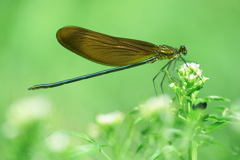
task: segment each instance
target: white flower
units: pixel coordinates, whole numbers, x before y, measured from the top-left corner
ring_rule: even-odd
[[[182,73],[185,69],[182,65],[179,70],[180,71],[182,71]]]
[[[18,125],[19,125],[30,122],[30,121],[39,119],[43,118],[49,114],[51,106],[51,102],[46,98],[42,96],[36,96],[34,97],[30,97],[22,99],[20,99],[14,102],[10,107],[7,113],[7,117],[14,123]]]
[[[96,116],[96,120],[98,124],[103,125],[114,125],[118,124],[122,122],[124,118],[124,114],[123,113],[119,111],[116,111],[111,113],[105,114],[99,114]]]
[[[199,71],[199,67],[200,65],[196,63],[191,62],[193,63],[189,63],[185,64],[185,63],[181,66],[179,70],[183,72],[183,70],[187,70],[187,71],[191,68],[192,69],[196,72],[201,72]]]
[[[48,115],[50,111],[51,105],[50,101],[46,98],[41,96],[36,96],[34,97],[30,97],[17,100],[11,104],[6,113],[7,119],[1,126],[1,131],[3,135],[7,138],[12,138],[16,137],[19,133],[21,129],[21,127],[25,125],[34,121],[39,120],[44,118]]]
[[[185,76],[185,77],[190,80],[195,79],[197,76],[193,74],[189,74],[191,75]]]
[[[172,84],[169,84],[169,87],[173,88],[172,87],[176,85],[174,83],[170,83]]]
[[[201,76],[202,71],[199,69],[198,69],[196,73],[197,75]]]
[[[194,63],[193,62],[189,64],[188,62],[189,67],[195,70],[197,70],[200,66],[200,64]]]
[[[184,73],[187,68],[188,68],[185,63],[179,67],[178,71],[180,71],[180,73]]]
[[[56,152],[62,152],[66,150],[69,144],[69,136],[65,134],[57,132],[55,133],[54,133],[45,139],[45,142],[47,146],[51,151]]]
[[[139,106],[142,115],[150,115],[154,113],[158,113],[158,112],[167,108],[170,106],[170,100],[169,96],[165,95],[160,95],[162,96],[152,98],[148,100],[147,101],[147,102]]]
[[[186,66],[185,62],[181,67],[182,68],[185,70],[187,67],[188,69],[187,65],[189,65],[188,62]]]
[[[175,91],[177,88],[175,84],[174,83],[170,83],[172,84],[169,84],[169,87]]]
[[[196,80],[197,75],[191,74],[186,76],[185,76],[188,80],[190,82],[195,82]]]
[[[177,71],[178,71],[178,74],[179,72],[181,76],[185,75],[185,67],[184,69],[183,65],[179,67]]]
[[[7,113],[7,117],[14,123],[17,125],[19,125],[27,123],[31,121],[43,118],[49,114],[51,106],[51,102],[46,98],[42,96],[36,96],[34,97],[30,97],[22,99],[20,99],[14,102],[10,107]]]

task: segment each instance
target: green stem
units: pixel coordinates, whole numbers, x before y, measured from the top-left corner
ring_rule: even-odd
[[[132,143],[132,140],[134,135],[133,131],[134,133],[133,128],[133,126],[131,125],[127,127],[129,128],[127,131],[127,136],[128,134],[126,141],[125,139],[125,143],[123,145],[123,150],[121,151],[121,155],[124,155],[123,159],[124,158],[125,160],[125,156],[126,157]]]
[[[181,153],[173,146],[171,145],[176,153],[180,159],[181,160],[185,160]]]
[[[183,111],[187,120],[188,122],[189,120],[189,116],[187,112],[186,113],[186,108],[184,103],[183,102],[181,103],[182,109]],[[183,100],[182,99],[182,101],[183,101]]]
[[[185,104],[184,105],[184,101],[183,97],[182,99],[183,95],[178,95],[179,99],[178,97],[179,102],[182,107],[183,113],[184,111],[185,116],[187,119],[188,121],[189,119],[189,117],[186,111]],[[177,85],[184,90],[185,89],[176,82],[176,81],[171,78],[169,74],[167,69],[165,67],[165,72],[169,80],[173,83]],[[176,91],[176,94],[180,94],[182,93],[177,93]]]
[[[190,102],[187,103],[188,109],[188,116],[190,119],[191,111],[191,106]]]
[[[198,146],[196,141],[192,141],[191,144],[191,160],[197,160],[197,154]]]
[[[187,119],[180,115],[177,116],[185,121],[187,121]]]
[[[113,160],[101,149],[100,152],[109,160]]]
[[[165,72],[169,80],[183,89],[182,86],[181,86],[174,80],[170,77],[167,69],[165,67]]]

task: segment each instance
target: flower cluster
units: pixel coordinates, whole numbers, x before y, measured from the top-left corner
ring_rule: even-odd
[[[200,89],[204,86],[203,85],[209,78],[202,76],[202,70],[198,69],[200,65],[195,63],[187,63],[177,68],[178,76],[179,74],[180,80],[182,85],[181,86],[177,83],[175,81],[169,85],[176,93],[187,94],[189,94],[188,95],[193,93],[197,94],[199,89]]]

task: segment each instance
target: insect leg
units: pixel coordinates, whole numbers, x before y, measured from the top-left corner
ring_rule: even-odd
[[[166,76],[166,73],[165,73],[161,82],[161,83],[160,87],[161,85],[162,94],[164,94],[162,86],[163,86],[163,83]],[[168,66],[167,70],[169,70],[170,66],[172,62],[171,60]]]
[[[169,61],[157,74],[153,79],[153,82],[156,95],[157,95],[157,92],[155,84],[155,80],[156,78],[162,71],[167,65],[171,64],[172,61]]]
[[[176,57],[172,71],[170,78],[171,76],[171,80],[173,75],[173,74],[177,60],[177,59]]]

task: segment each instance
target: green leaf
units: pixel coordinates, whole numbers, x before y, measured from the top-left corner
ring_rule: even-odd
[[[220,145],[220,143],[216,142],[212,136],[204,134],[199,134],[195,136],[192,138],[196,141],[205,141],[203,142],[216,145]]]
[[[138,107],[136,107],[126,115],[130,115],[129,116],[138,114],[140,112]]]
[[[192,99],[188,96],[184,95],[184,99],[189,100],[187,101],[192,101]]]
[[[134,122],[134,124],[136,124],[142,121],[144,119],[142,118],[144,117],[141,116],[137,117],[137,118]]]
[[[203,101],[209,103],[207,102],[217,101],[230,102],[230,100],[229,99],[218,96],[207,96],[209,97],[205,97],[203,100]]]
[[[214,121],[219,120],[218,115],[216,114],[208,114],[210,115],[205,115],[204,120],[209,120]]]
[[[188,92],[187,96],[188,95],[192,93],[201,89],[202,87],[203,89],[203,84],[201,83],[199,84],[198,84],[192,87],[187,89],[187,94]]]
[[[168,153],[175,150],[171,145],[165,145],[162,150],[166,153]]]
[[[89,145],[85,145],[77,146],[72,149],[68,152],[69,156],[69,158],[76,158],[80,156],[82,156],[86,154],[88,154],[94,152],[98,150],[98,147],[96,145],[88,144]]]
[[[228,115],[224,118],[228,119],[228,122],[231,123],[238,124],[239,126],[240,117],[237,115]],[[238,122],[235,122],[236,121]]]
[[[213,108],[215,109],[214,110],[222,112],[224,111],[226,107],[221,106],[217,106]]]
[[[172,135],[183,137],[184,137],[185,134],[182,130],[173,128],[170,128],[164,131],[168,134],[167,135],[171,136]]]
[[[137,154],[140,150],[147,149],[145,148],[149,147],[149,137],[145,137],[140,140],[141,141],[137,148],[136,152]],[[143,150],[142,152],[144,152]],[[139,154],[141,154],[140,152]]]
[[[71,136],[73,136],[84,139],[91,139],[88,137],[89,136],[83,133],[75,132],[64,130],[60,130],[57,132],[59,132],[70,135]]]
[[[178,156],[180,160],[185,160],[181,153],[174,147],[170,145],[165,145],[167,146],[164,146],[162,150],[164,151],[162,152],[168,153],[174,151]]]
[[[57,132],[59,132],[70,135],[70,136],[74,136],[82,139],[86,141],[95,145],[98,145],[95,140],[89,138],[88,135],[84,134],[85,133],[73,132],[64,130],[60,130]]]
[[[150,160],[155,160],[159,157],[162,152],[160,149],[157,149],[153,155],[151,156]]]
[[[148,125],[146,128],[141,131],[142,136],[143,135],[147,135],[149,132],[150,130],[151,132],[151,127],[153,127]]]
[[[142,149],[144,145],[142,143],[138,145],[136,152],[137,153]]]
[[[163,150],[157,149],[153,155],[151,156],[150,160],[157,160],[155,159],[159,158],[159,156],[160,156],[162,152],[168,153],[172,151],[176,151],[175,150],[171,145],[166,145],[161,149]]]
[[[109,145],[99,145],[99,147],[100,149],[105,147],[109,147]]]
[[[219,96],[207,96],[209,97],[201,98],[197,98],[194,102],[193,106],[198,106],[200,104],[208,103],[214,101],[219,101],[230,102],[230,100]],[[219,111],[221,109],[224,109],[219,107],[218,106]]]
[[[219,121],[215,122],[211,124],[206,128],[206,132],[209,133],[211,132],[218,127],[222,126],[223,125],[229,123],[226,121]]]

